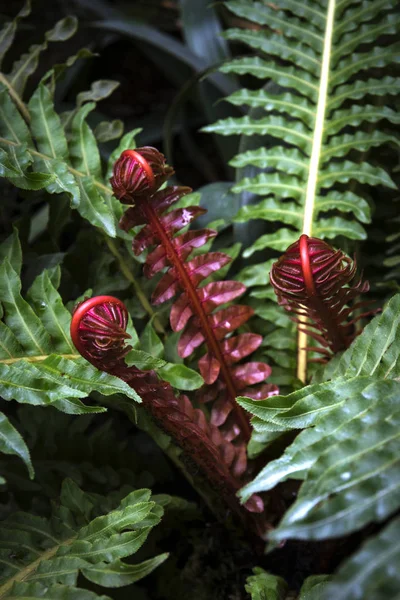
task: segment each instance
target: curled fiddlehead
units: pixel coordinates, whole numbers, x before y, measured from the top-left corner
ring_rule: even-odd
[[[356,335],[354,325],[364,314],[351,318],[351,313],[366,304],[362,302],[353,302],[357,296],[369,290],[368,281],[363,282],[356,274],[356,262],[352,260],[340,250],[336,250],[327,243],[317,238],[311,238],[304,234],[294,244],[290,245],[286,251],[271,268],[270,279],[278,298],[278,302],[287,310],[312,321],[303,330],[321,344],[323,348],[312,348],[329,355],[347,348]]]
[[[190,258],[192,251],[199,248],[216,235],[215,231],[207,229],[180,231],[206,211],[202,207],[193,206],[169,210],[172,205],[191,190],[181,186],[169,186],[157,192],[158,186],[174,172],[165,163],[164,157],[156,149],[146,147],[124,152],[115,164],[111,183],[115,196],[122,202],[131,205],[120,220],[120,227],[127,231],[138,226],[143,226],[133,239],[133,250],[137,255],[150,248],[144,267],[144,273],[149,278],[165,270],[153,294],[152,304],[160,304],[177,296],[170,310],[170,322],[172,330],[182,332],[178,345],[178,353],[183,359],[191,356],[196,349],[204,343],[206,351],[197,363],[206,384],[198,396],[199,402],[211,402],[211,424],[219,428],[224,440],[234,441],[235,455],[232,468],[235,475],[242,475],[246,469],[246,445],[251,433],[248,417],[234,399],[241,393],[257,399],[265,398],[278,392],[276,386],[264,382],[272,370],[265,363],[257,362],[239,363],[242,359],[254,352],[262,342],[262,336],[252,333],[232,334],[252,316],[253,311],[249,306],[236,304],[222,307],[244,293],[246,287],[238,281],[213,281],[204,285],[204,280],[230,262],[231,258],[220,252],[209,252]]]
[[[188,398],[184,395],[176,396],[171,385],[161,380],[153,370],[145,371],[127,365],[124,359],[131,347],[126,343],[130,336],[126,331],[128,320],[128,313],[126,307],[119,299],[109,296],[98,296],[84,301],[75,308],[71,324],[71,338],[78,351],[90,362],[99,369],[121,378],[140,395],[144,406],[163,430],[167,432],[192,460],[227,503],[257,534],[262,534],[265,528],[263,516],[252,515],[248,513],[263,513],[263,503],[260,497],[254,495],[246,504],[244,508],[239,504],[236,493],[242,484],[234,475],[231,468],[236,451],[233,445],[222,436],[218,428],[208,422],[202,410],[194,408]]]

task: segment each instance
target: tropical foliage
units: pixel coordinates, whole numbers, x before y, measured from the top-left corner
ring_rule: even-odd
[[[400,597],[399,464],[400,299],[398,277],[398,146],[398,17],[394,0],[278,0],[274,3],[241,0],[205,7],[203,0],[142,3],[76,2],[81,29],[76,18],[55,7],[59,20],[40,38],[28,0],[15,18],[6,21],[0,35],[0,173],[4,184],[0,231],[0,598],[116,599],[209,598],[389,600]],[[138,77],[144,61],[180,88],[175,98],[158,92],[152,105],[144,95],[150,117],[130,120],[127,134],[111,99],[134,79],[132,105],[150,77]],[[94,81],[87,82],[87,64],[115,43],[118,60],[130,74],[123,84],[103,76],[99,60]],[[164,129],[150,111],[162,100],[167,104]],[[176,163],[177,176],[157,149],[162,137],[168,161]],[[26,48],[22,33],[36,41]]]

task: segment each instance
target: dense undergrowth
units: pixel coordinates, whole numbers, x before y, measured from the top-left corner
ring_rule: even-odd
[[[276,3],[236,0],[205,8],[203,1],[182,0],[177,8],[139,2],[130,9],[116,4],[75,2],[78,19],[63,14],[42,39],[27,47],[22,34],[35,39],[36,7],[27,2],[0,32],[0,172],[3,184],[0,259],[0,447],[1,455],[0,598],[121,599],[205,598],[389,600],[400,597],[399,447],[400,312],[398,238],[398,43],[399,17],[393,0],[280,0]],[[118,81],[102,78],[100,53],[122,56],[141,56],[125,67],[140,79],[142,67],[154,96],[124,134],[122,119],[129,103]],[[151,68],[173,82],[162,118],[149,72]],[[85,92],[90,63],[100,75]],[[178,175],[150,145],[163,147]]]

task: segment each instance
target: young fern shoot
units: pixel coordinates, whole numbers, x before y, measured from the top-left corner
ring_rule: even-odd
[[[183,196],[189,192],[189,188],[172,186],[156,191],[173,171],[165,165],[165,158],[155,149],[147,147],[123,152],[116,164],[111,182],[115,195],[121,202],[131,205],[121,219],[120,226],[127,231],[136,226],[144,226],[136,235],[133,241],[133,250],[137,255],[148,248],[152,248],[145,261],[144,273],[149,278],[166,269],[153,294],[152,304],[161,304],[180,294],[171,307],[170,322],[173,331],[183,331],[178,344],[179,355],[183,358],[191,356],[197,347],[205,343],[207,351],[198,362],[200,371],[206,383],[199,397],[200,402],[213,402],[211,412],[211,424],[219,428],[224,438],[229,441],[234,441],[235,455],[233,462],[233,471],[238,477],[246,471],[246,447],[251,431],[247,416],[234,399],[239,395],[243,394],[260,400],[278,392],[276,386],[264,382],[271,372],[270,366],[260,362],[237,363],[257,349],[262,341],[262,337],[251,332],[227,337],[250,318],[254,312],[250,307],[237,304],[214,310],[244,294],[245,286],[235,281],[215,281],[201,285],[211,275],[232,260],[222,252],[208,252],[187,260],[192,251],[203,245],[217,233],[211,229],[191,230],[178,234],[182,228],[187,226],[205,211],[199,207],[187,207],[166,211]],[[262,384],[255,388],[250,386]]]
[[[71,323],[71,337],[79,353],[97,368],[122,379],[139,394],[145,408],[163,430],[167,432],[192,460],[233,512],[238,515],[248,528],[254,533],[261,536],[265,534],[266,524],[264,516],[256,513],[262,513],[264,508],[262,499],[254,494],[242,507],[236,495],[242,484],[233,471],[232,466],[236,452],[232,443],[224,438],[218,428],[207,422],[204,413],[199,409],[195,409],[185,395],[176,396],[170,384],[160,380],[154,371],[144,371],[126,364],[125,359],[131,348],[126,341],[131,337],[126,331],[128,320],[128,313],[124,304],[118,299],[111,296],[98,296],[86,300],[76,306]]]
[[[329,356],[347,348],[355,337],[355,323],[365,315],[361,314],[348,321],[352,311],[366,305],[361,301],[348,306],[359,294],[369,291],[369,283],[356,277],[356,264],[340,250],[335,250],[323,240],[308,237],[304,233],[298,241],[291,245],[277,262],[273,264],[270,275],[270,279],[278,298],[278,302],[287,310],[297,315],[296,321],[300,323],[300,332],[313,338],[323,347],[303,349],[318,351]]]
[[[233,158],[230,164],[238,169],[238,180],[232,191],[238,193],[253,193],[261,197],[261,202],[243,206],[235,218],[236,223],[259,218],[274,224],[243,253],[249,256],[266,248],[283,252],[303,234],[315,238],[332,239],[340,235],[352,240],[364,240],[368,236],[363,225],[371,221],[371,207],[364,197],[364,186],[382,185],[396,190],[396,185],[388,173],[369,153],[375,148],[387,144],[399,145],[398,139],[393,133],[393,125],[400,123],[394,98],[399,92],[399,79],[391,65],[398,62],[398,33],[400,21],[395,0],[372,2],[325,0],[316,2],[228,0],[225,5],[235,16],[254,27],[232,28],[223,33],[227,39],[250,47],[250,55],[233,59],[221,67],[221,72],[252,76],[263,81],[259,89],[241,89],[228,96],[227,101],[234,105],[246,105],[255,110],[264,111],[260,118],[252,113],[242,117],[225,119],[204,128],[208,132],[244,136],[241,148],[245,147],[245,136],[269,136],[267,145],[241,152]],[[307,362],[305,323],[300,315],[300,331],[298,336],[297,375],[301,381],[306,382]],[[263,171],[242,179],[241,170],[251,166]],[[275,89],[266,89],[266,83],[273,81]]]

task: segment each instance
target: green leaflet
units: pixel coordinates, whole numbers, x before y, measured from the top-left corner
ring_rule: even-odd
[[[29,451],[22,437],[3,413],[0,413],[0,452],[7,454],[12,454],[20,457],[24,462],[28,470],[31,480],[34,476],[34,472],[30,457]]]
[[[136,565],[127,564],[121,560],[137,552],[145,541],[151,529],[160,522],[163,512],[161,506],[152,501],[150,491],[144,489],[131,492],[113,510],[101,495],[85,494],[71,479],[63,482],[59,507],[55,508],[52,518],[48,520],[31,514],[19,513],[10,516],[2,525],[0,559],[4,566],[0,583],[0,598],[24,597],[21,595],[31,593],[31,597],[80,598],[99,598],[91,593],[75,589],[79,572],[90,580],[106,586],[123,586],[144,577],[165,560],[168,555],[164,554]],[[18,558],[14,563],[9,559],[18,548]],[[55,595],[45,595],[53,590]],[[64,589],[65,595],[59,593]]]
[[[256,1],[230,0],[225,5],[236,15],[258,25],[255,29],[229,29],[224,37],[246,44],[257,51],[261,57],[238,58],[222,66],[224,73],[249,74],[263,80],[272,80],[283,92],[271,95],[263,86],[255,90],[241,89],[226,98],[229,103],[262,109],[266,115],[256,119],[249,116],[226,119],[203,129],[225,135],[267,135],[269,145],[237,155],[230,163],[235,167],[254,166],[269,171],[239,181],[232,190],[237,193],[251,192],[270,199],[244,207],[236,217],[241,222],[259,219],[290,226],[293,240],[297,239],[300,233],[330,238],[340,235],[353,239],[365,239],[365,232],[360,223],[370,223],[369,207],[356,188],[349,192],[335,191],[336,186],[350,181],[370,185],[394,185],[387,173],[371,164],[360,154],[360,160],[336,162],[335,157],[346,157],[353,149],[363,153],[372,147],[388,143],[398,144],[398,139],[385,131],[384,120],[398,124],[399,116],[388,106],[383,105],[377,98],[398,93],[398,81],[386,73],[382,68],[400,60],[396,45],[379,46],[382,35],[393,36],[400,27],[393,0],[383,0],[362,6],[327,0],[319,4],[286,0],[275,6]],[[255,242],[247,254],[266,249],[283,250],[276,242],[280,229],[274,234],[268,234]],[[365,78],[365,71],[373,67],[378,68],[373,77]],[[286,61],[286,67],[274,61],[275,57]],[[377,97],[376,105],[370,100]],[[262,56],[271,57],[268,62]]]
[[[322,594],[327,586],[329,581],[329,576],[325,575],[314,575],[307,578],[302,586],[300,591],[299,600],[322,600]]]
[[[198,389],[203,383],[203,378],[197,372],[182,364],[175,364],[167,362],[154,354],[135,349],[132,349],[125,358],[127,365],[133,365],[140,369],[147,370],[155,370],[162,380],[168,381],[174,387],[181,390],[191,390]]]
[[[253,570],[253,575],[247,578],[245,588],[246,592],[251,595],[251,600],[264,600],[268,598],[268,600],[284,600],[288,589],[286,582],[280,577],[269,573],[259,567],[255,567]]]
[[[382,378],[400,378],[400,340],[398,335],[400,319],[400,294],[396,294],[389,300],[382,313],[376,316],[365,328],[362,333],[342,356],[334,363],[330,363],[319,376],[319,379],[329,379],[342,376],[349,377],[371,375]]]

